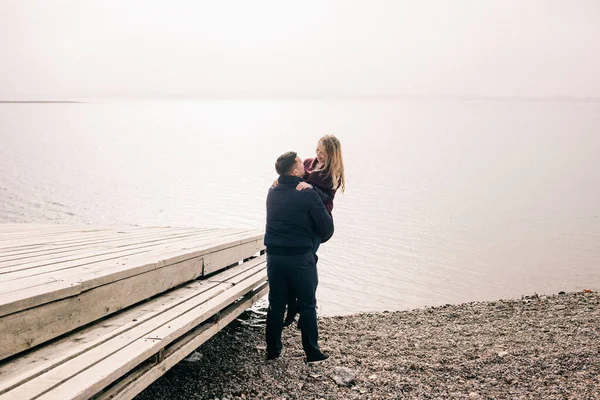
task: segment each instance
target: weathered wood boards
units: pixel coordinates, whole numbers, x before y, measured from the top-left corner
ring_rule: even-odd
[[[0,225],[0,360],[7,358],[182,284],[213,272],[255,254],[263,249],[262,232],[233,229],[153,228],[101,226],[23,225]]]
[[[197,280],[123,311],[28,353],[0,365],[0,399],[86,399],[98,394],[103,398],[132,398],[177,362],[187,355],[229,322],[266,292],[266,261],[262,255],[204,280]]]
[[[97,400],[117,399],[122,400],[132,399],[138,394],[180,361],[186,357],[198,347],[209,339],[221,329],[231,322],[245,310],[251,306],[268,292],[268,284],[264,283],[260,287],[249,293],[240,300],[219,313],[219,317],[206,322],[172,345],[168,347],[153,360],[139,366],[122,379],[97,396]]]

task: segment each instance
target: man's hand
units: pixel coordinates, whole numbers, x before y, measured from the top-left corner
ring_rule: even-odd
[[[277,179],[273,182],[272,187],[277,187],[279,182],[278,183],[278,179]]]
[[[303,190],[307,188],[308,188],[312,189],[313,187],[312,185],[305,182],[301,182],[297,185],[296,189],[299,191]]]

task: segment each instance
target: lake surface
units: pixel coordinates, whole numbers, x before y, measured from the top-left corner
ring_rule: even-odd
[[[293,101],[154,101],[71,104],[0,104],[0,222],[86,223],[264,228],[266,191],[276,176],[273,162],[283,151],[296,150],[302,158],[313,156],[318,137],[327,132],[335,133],[343,144],[348,192],[337,195],[333,212],[337,230],[333,238],[319,250],[319,313],[329,315],[388,310],[586,289],[600,290],[600,103],[575,103],[416,101],[297,102]]]

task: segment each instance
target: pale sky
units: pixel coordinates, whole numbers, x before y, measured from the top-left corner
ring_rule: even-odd
[[[337,95],[384,94],[518,96],[600,96],[600,0],[351,0],[253,1],[53,0],[0,0],[0,99],[129,95],[142,96],[153,93],[196,93],[200,95]]]

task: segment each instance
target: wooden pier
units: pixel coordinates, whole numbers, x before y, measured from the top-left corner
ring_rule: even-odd
[[[0,229],[0,399],[131,399],[138,393],[267,293],[266,272],[262,232],[249,230],[115,226],[94,226],[1,224]]]

